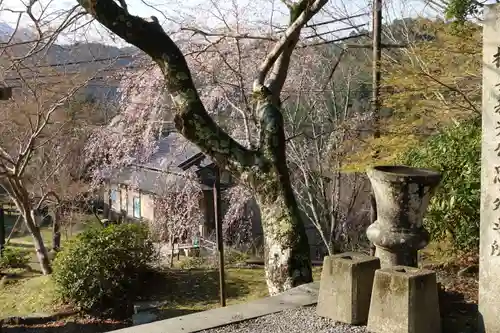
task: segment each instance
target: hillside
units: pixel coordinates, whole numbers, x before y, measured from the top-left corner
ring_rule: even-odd
[[[0,41],[9,42],[9,46],[3,46],[9,50],[9,56],[4,55],[0,61],[7,70],[1,74],[6,84],[15,88],[21,86],[20,75],[27,79],[36,78],[42,81],[46,78],[61,77],[74,74],[85,74],[97,77],[86,87],[84,94],[92,98],[103,99],[115,95],[118,82],[111,78],[113,74],[130,65],[137,50],[130,47],[120,48],[113,46],[94,42],[67,44],[55,44],[47,45],[43,42],[37,46],[35,34],[26,29],[20,29],[16,30],[7,24],[0,22]],[[37,50],[30,57],[21,60],[23,69],[10,69],[12,58],[22,58],[33,49]]]
[[[451,25],[439,20],[429,20],[425,19],[413,20],[404,19],[404,24],[399,21],[392,25],[383,28],[387,39],[392,42],[403,42],[409,46],[404,49],[384,51],[382,62],[382,85],[381,92],[383,116],[381,123],[381,136],[378,140],[372,137],[354,142],[357,147],[357,152],[351,156],[344,168],[348,170],[362,170],[373,164],[392,163],[398,156],[409,148],[418,144],[444,127],[480,115],[481,91],[481,27],[472,23],[467,23],[463,29],[457,30]],[[380,150],[380,160],[374,160],[372,154],[376,150]]]

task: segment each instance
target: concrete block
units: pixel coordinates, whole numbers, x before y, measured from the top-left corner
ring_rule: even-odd
[[[141,325],[149,323],[156,321],[158,317],[156,314],[148,312],[138,312],[140,313],[133,314],[132,319],[133,325]]]
[[[339,255],[329,256],[324,258],[323,268],[321,277],[317,308],[317,315],[341,322],[354,325],[365,324],[367,320],[374,276],[376,270],[380,268],[380,259],[359,253],[351,252],[347,252]]]
[[[441,333],[441,324],[436,275],[433,271],[404,266],[395,266],[391,268],[384,268],[376,271],[374,281],[367,328],[369,332],[378,333]]]

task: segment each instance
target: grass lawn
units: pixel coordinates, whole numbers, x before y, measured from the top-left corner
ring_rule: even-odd
[[[26,273],[20,275],[18,279],[10,281],[0,288],[0,317],[21,316],[37,313],[51,314],[61,306],[56,297],[54,291],[54,286],[49,276],[42,276],[37,273],[32,274]]]
[[[76,215],[73,219],[73,225],[70,231],[66,224],[61,227],[61,243],[63,246],[65,242],[77,236],[81,232],[90,226],[95,225],[98,223],[94,215]],[[35,254],[32,236],[28,233],[21,234],[17,233],[12,236],[7,246],[22,248],[31,251],[30,266],[34,271],[40,271],[40,266]],[[52,247],[52,227],[41,227],[40,230],[43,241],[49,251]],[[17,217],[12,215],[6,215],[7,228],[9,232]]]
[[[73,238],[79,233],[89,226],[97,223],[95,216],[91,215],[86,215],[82,214],[74,217],[73,220],[73,225],[69,231],[69,227],[63,224],[61,231],[61,242],[63,243],[69,239]],[[23,235],[15,235],[10,239],[9,245],[17,245],[21,246],[24,245],[33,247],[33,243],[32,236],[28,233],[27,233]],[[50,246],[52,243],[52,231],[51,227],[41,227],[40,230],[43,239],[46,246]],[[6,218],[12,219],[11,224],[14,224],[15,217],[11,215],[7,215]],[[6,221],[8,226],[10,221]],[[8,227],[8,231],[10,231]]]
[[[168,305],[161,308],[159,316],[163,319],[198,311],[202,311],[219,306],[219,280],[218,271],[211,269],[195,269],[183,270],[178,268],[162,272],[153,277],[145,287],[146,292],[140,301],[158,301]],[[49,314],[57,311],[66,306],[57,300],[54,284],[49,276],[42,276],[37,273],[22,272],[18,271],[20,274],[18,279],[10,281],[0,288],[0,317],[17,316],[23,316],[35,313],[44,313]],[[248,301],[268,296],[267,287],[264,278],[264,270],[260,268],[249,269],[243,268],[226,268],[226,286],[227,304],[234,304]],[[319,279],[320,268],[315,268],[315,279]]]
[[[163,307],[159,314],[161,318],[167,318],[192,312],[204,310],[219,306],[219,278],[218,271],[207,267],[190,269],[184,269],[176,268],[156,274],[144,289],[151,292],[145,294],[140,301],[157,301],[168,305]],[[35,313],[44,313],[49,314],[57,311],[64,305],[59,302],[55,291],[55,287],[50,277],[40,275],[39,265],[34,250],[30,262],[31,272],[19,270],[9,272],[16,273],[16,279],[11,279],[0,288],[0,317],[17,316],[23,316]],[[227,304],[239,303],[267,296],[267,287],[265,281],[263,268],[244,269],[226,268],[226,286]],[[31,235],[19,235],[12,238],[9,244],[10,246],[21,247],[31,250],[33,246]],[[95,224],[95,217],[83,218],[79,227],[74,227],[71,236],[65,237],[63,231],[62,242],[74,237],[88,225]],[[52,241],[52,233],[50,228],[40,228],[46,246],[50,248]],[[314,268],[315,279],[319,279],[320,268]]]
[[[192,269],[188,270],[174,269],[166,272],[155,285],[150,294],[145,297],[148,300],[166,302],[167,305],[161,308],[160,318],[168,318],[193,312],[206,310],[219,306],[220,299],[219,292],[219,274],[217,270],[211,269]],[[265,274],[263,268],[226,268],[225,272],[226,286],[226,301],[228,305],[246,302],[268,296],[267,286],[265,282]],[[314,279],[318,280],[321,272],[321,268],[314,268]]]

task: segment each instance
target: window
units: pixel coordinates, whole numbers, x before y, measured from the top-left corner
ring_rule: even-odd
[[[136,218],[141,218],[141,206],[140,197],[134,197],[133,200],[133,217]]]
[[[116,189],[112,189],[110,193],[110,198],[112,202],[116,202],[117,200],[117,191]]]

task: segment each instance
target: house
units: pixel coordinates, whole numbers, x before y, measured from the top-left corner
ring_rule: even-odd
[[[121,217],[131,220],[145,220],[154,221],[157,215],[154,199],[167,189],[173,190],[181,187],[186,180],[180,175],[187,170],[192,171],[197,175],[202,190],[198,199],[204,218],[200,228],[201,237],[207,238],[214,234],[215,224],[213,194],[213,185],[216,166],[210,158],[206,156],[195,146],[173,129],[158,141],[158,149],[148,162],[144,164],[131,166],[114,174],[109,180],[105,197],[109,197],[110,216],[115,220]],[[341,189],[341,206],[352,207],[343,221],[344,227],[354,233],[364,233],[368,220],[368,212],[367,208],[369,185],[367,178],[363,176],[362,189],[354,204],[349,202],[353,196],[353,189],[350,185],[353,175],[342,174],[340,181],[344,184]],[[326,253],[323,241],[312,222],[304,215],[306,222],[306,231],[310,245],[310,252],[311,258],[321,260]],[[262,245],[262,228],[259,208],[253,199],[247,205],[246,209],[252,217],[252,235],[257,246]],[[233,185],[230,174],[225,171],[221,171],[221,188],[225,189]],[[222,209],[225,214],[225,205]]]
[[[109,202],[106,206],[110,207],[109,214],[114,221],[120,217],[131,220],[145,220],[154,221],[158,215],[154,199],[167,191],[174,191],[181,188],[188,180],[182,176],[183,172],[191,171],[197,176],[201,189],[199,199],[199,206],[205,218],[200,228],[202,237],[208,237],[215,229],[213,202],[213,185],[215,178],[216,165],[193,144],[188,141],[180,134],[175,131],[171,131],[158,140],[158,149],[146,164],[139,164],[130,166],[113,174],[108,180],[105,197],[109,196]],[[231,185],[231,175],[226,171],[221,171],[221,189],[223,190]]]

